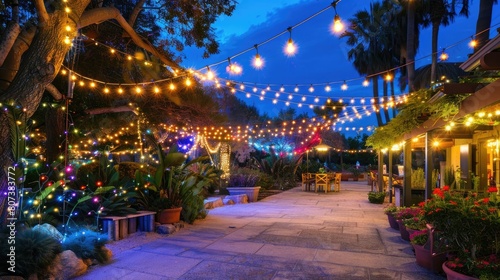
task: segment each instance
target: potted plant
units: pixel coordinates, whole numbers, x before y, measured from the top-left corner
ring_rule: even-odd
[[[416,263],[420,266],[425,268],[436,273],[442,273],[442,265],[446,260],[446,253],[442,246],[438,245],[437,239],[439,240],[437,233],[434,228],[429,225],[424,229],[413,232],[410,236],[410,242],[414,249],[416,259]]]
[[[227,189],[231,195],[235,195],[246,194],[249,202],[256,202],[258,198],[258,194],[261,187],[256,185],[260,178],[259,171],[248,168],[236,168],[231,171],[231,175],[230,175]]]
[[[450,251],[449,258],[451,260],[442,265],[443,269],[448,275],[448,279],[456,279],[460,274],[469,277],[464,279],[475,279],[470,277],[485,279],[497,279],[500,274],[500,247],[497,243],[500,239],[500,217],[499,202],[496,195],[497,187],[488,187],[488,193],[482,196],[472,193],[464,196],[464,192],[452,192],[448,186],[443,187],[435,189],[433,193],[433,198],[422,204],[425,218],[440,232],[441,236],[446,242]]]
[[[404,220],[413,218],[414,217],[420,215],[420,214],[422,210],[420,208],[416,207],[399,207],[398,211],[394,214],[395,217],[398,223],[399,228],[402,240],[410,241],[409,234],[409,233],[404,224]]]
[[[396,229],[394,230],[399,230],[399,226],[396,219],[394,215],[398,210],[398,206],[397,208],[394,204],[390,204],[384,209],[384,213],[387,215],[389,224],[391,228]]]
[[[384,201],[386,196],[386,192],[378,192],[370,191],[368,194],[368,198],[370,203],[379,204],[383,204]]]
[[[176,179],[174,175],[176,169],[184,163],[185,159],[184,154],[177,152],[176,147],[171,148],[168,154],[165,154],[160,144],[157,144],[157,148],[159,163],[153,177],[148,175],[144,176],[140,173],[136,171],[136,181],[138,185],[148,185],[148,191],[153,192],[152,196],[145,199],[150,200],[148,206],[150,210],[157,212],[156,219],[158,223],[165,224],[180,222],[180,214],[182,210],[181,181]]]

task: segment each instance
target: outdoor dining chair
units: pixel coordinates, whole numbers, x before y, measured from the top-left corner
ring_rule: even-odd
[[[324,187],[323,188],[326,194],[327,193],[329,184],[328,179],[328,174],[324,173],[317,173],[315,177],[315,192],[317,192],[320,187]]]
[[[339,192],[340,190],[341,179],[342,173],[336,173],[334,179],[334,191],[335,191]]]

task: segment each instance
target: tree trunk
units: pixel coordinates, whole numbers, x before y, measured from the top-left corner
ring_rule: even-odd
[[[392,118],[396,117],[396,101],[394,89],[394,80],[391,80],[390,84],[391,92],[391,96],[393,104],[392,109]]]
[[[50,164],[51,163],[58,160],[59,156],[64,152],[63,146],[65,139],[65,125],[64,127],[65,119],[65,112],[59,108],[49,108],[46,113],[45,117],[46,129],[46,162]]]
[[[385,123],[387,124],[390,120],[389,112],[387,107],[388,101],[388,84],[386,80],[384,78],[383,83],[383,93],[384,101],[386,105],[383,110],[384,111]]]
[[[440,23],[439,21],[434,21],[432,24],[432,50],[431,74],[430,78],[431,88],[436,81],[436,70],[437,66],[438,42],[438,35],[439,31]]]
[[[384,125],[382,124],[384,124],[382,120],[380,109],[379,101],[378,84],[378,76],[375,76],[373,77],[372,78],[373,92],[374,102],[375,100],[374,105],[376,107],[375,114],[377,119],[377,123],[379,127]]]
[[[474,49],[474,53],[475,52],[484,46],[488,42],[490,33],[489,29],[491,24],[493,6],[495,1],[493,0],[480,0],[479,13],[476,25],[476,33],[475,40],[477,41],[477,45]]]
[[[406,60],[408,91],[410,93],[414,91],[414,84],[413,82],[415,74],[415,66],[414,62],[415,58],[415,6],[414,1],[407,1],[408,4],[407,9],[407,55]]]

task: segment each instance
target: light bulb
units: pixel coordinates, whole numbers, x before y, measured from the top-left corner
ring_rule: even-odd
[[[254,68],[259,69],[261,69],[264,65],[264,61],[262,57],[258,54],[256,54],[253,59],[253,63],[252,63],[254,67]]]
[[[344,25],[341,20],[339,15],[337,13],[334,18],[333,25],[333,32],[337,34],[343,31],[344,29]]]
[[[368,79],[365,79],[362,84],[364,87],[368,87],[370,83]]]
[[[291,57],[295,55],[297,51],[297,47],[294,41],[290,38],[287,42],[285,46],[285,47],[284,51],[287,56]]]
[[[281,85],[280,92],[284,92],[285,90],[286,89],[282,86]]]
[[[171,91],[175,90],[175,85],[172,83],[169,84],[169,88]]]
[[[311,85],[309,89],[309,92],[312,92],[310,93],[314,92],[314,87]]]
[[[477,45],[477,41],[474,39],[473,39],[469,42],[469,46],[472,48],[475,48]]]
[[[186,86],[191,86],[192,85],[192,81],[188,78],[186,78],[185,82]]]
[[[325,90],[326,92],[330,92],[331,90],[331,89],[330,85],[326,85],[328,86],[325,86]]]
[[[208,70],[206,74],[206,78],[209,80],[212,80],[213,79],[215,75],[214,74],[211,70]]]
[[[348,87],[345,81],[341,86],[341,90],[345,90],[344,91],[348,89]]]

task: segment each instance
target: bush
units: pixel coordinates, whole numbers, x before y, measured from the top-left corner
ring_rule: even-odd
[[[383,203],[385,199],[386,193],[384,192],[369,192],[368,194],[368,198],[370,203],[379,204],[383,204]]]
[[[16,256],[15,261],[15,273],[22,276],[26,279],[33,274],[37,275],[39,279],[48,279],[47,271],[50,266],[58,254],[62,252],[62,247],[58,240],[47,234],[39,231],[35,231],[28,229],[17,233],[15,241],[15,252]],[[12,244],[8,244],[8,242],[3,242],[0,246],[0,250],[3,258],[6,258]],[[9,264],[5,261],[2,261],[2,271],[8,271],[6,266]],[[8,240],[6,231],[1,238],[5,241]]]
[[[62,245],[65,250],[70,250],[74,252],[77,257],[84,259],[95,259],[101,263],[105,263],[109,261],[108,256],[103,249],[108,240],[107,235],[85,229],[81,229],[77,232],[75,232],[69,236],[64,240]]]

